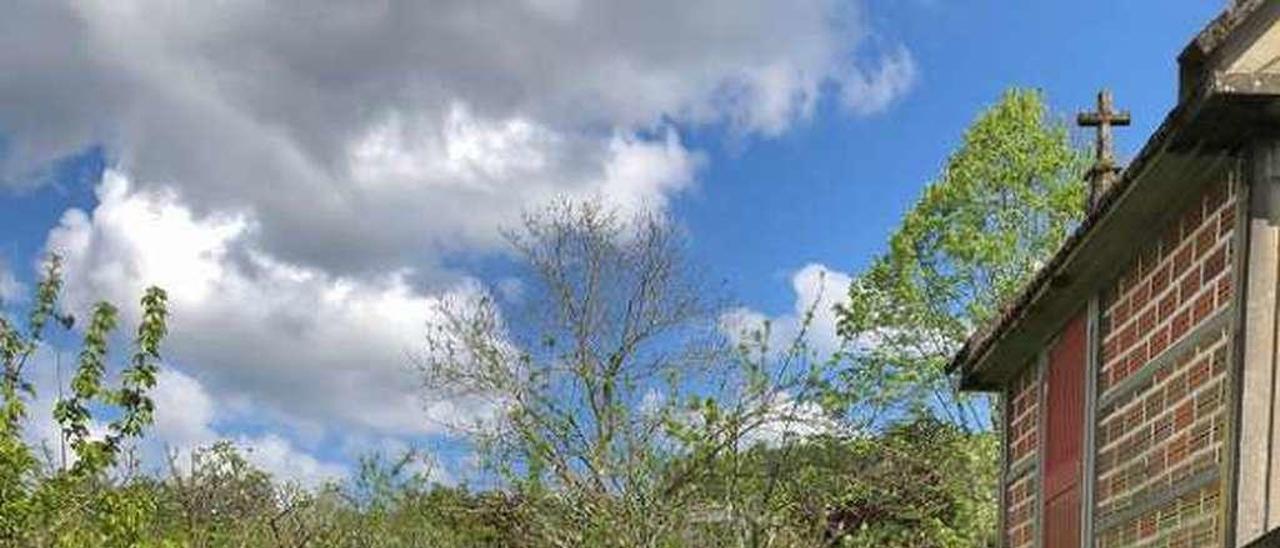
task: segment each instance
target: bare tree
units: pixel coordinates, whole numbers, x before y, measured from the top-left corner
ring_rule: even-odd
[[[450,398],[490,398],[498,412],[497,420],[466,432],[527,505],[524,523],[549,545],[660,546],[664,539],[696,544],[704,540],[743,546],[786,545],[796,534],[780,535],[791,515],[782,499],[797,490],[784,475],[811,478],[787,464],[790,450],[838,431],[821,404],[823,372],[830,363],[807,344],[808,331],[820,299],[809,305],[795,332],[772,338],[768,324],[729,326],[726,304],[685,257],[685,242],[671,223],[653,214],[626,216],[594,202],[562,202],[525,218],[520,229],[506,235],[523,270],[517,299],[494,297],[501,291],[483,291],[440,304],[419,366],[428,391]],[[538,504],[552,504],[559,510],[540,513]]]
[[[526,217],[520,230],[506,234],[523,268],[518,306],[501,307],[489,292],[440,304],[437,323],[429,330],[426,352],[419,365],[428,388],[455,397],[490,397],[501,410],[498,420],[480,438],[488,454],[516,477],[545,482],[583,494],[608,495],[631,492],[654,479],[655,453],[661,445],[663,417],[655,404],[672,399],[712,362],[721,345],[715,322],[719,310],[685,257],[683,237],[662,217],[649,213],[627,217],[596,202],[563,202]]]

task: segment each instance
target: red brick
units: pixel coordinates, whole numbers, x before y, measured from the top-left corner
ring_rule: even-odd
[[[1157,466],[1153,476],[1163,472],[1168,463],[1167,451],[1168,447],[1161,447],[1152,452],[1149,459]],[[1158,439],[1166,439],[1169,432],[1168,428],[1165,428],[1163,436],[1158,436]],[[1168,421],[1164,421],[1166,425],[1171,424]]]
[[[1139,333],[1143,336],[1148,336],[1152,334],[1157,322],[1157,312],[1156,307],[1151,307],[1146,310],[1139,319],[1138,328]]]
[[[1146,305],[1149,301],[1151,296],[1150,288],[1150,284],[1139,284],[1133,291],[1131,298],[1131,313],[1137,315]]]
[[[1199,288],[1201,279],[1198,272],[1193,271],[1183,278],[1180,285],[1180,302],[1183,304],[1189,303]]]
[[[1127,490],[1128,484],[1128,478],[1123,474],[1118,474],[1112,478],[1111,482],[1113,490],[1122,492]]]
[[[1189,388],[1194,390],[1208,380],[1211,370],[1209,358],[1205,358],[1197,362],[1188,373],[1188,380]]]
[[[1149,286],[1150,295],[1154,298],[1159,296],[1168,285],[1170,280],[1170,276],[1171,264],[1167,263],[1156,270],[1152,275],[1150,279]]]
[[[1144,407],[1139,405],[1133,407],[1126,411],[1124,417],[1125,429],[1131,431],[1135,429],[1144,422]]]
[[[1179,249],[1174,257],[1173,268],[1173,276],[1176,278],[1187,271],[1192,263],[1194,251],[1193,247],[1189,245],[1185,245]]]
[[[1216,295],[1214,291],[1206,291],[1197,298],[1194,305],[1194,323],[1197,325],[1207,318],[1214,309],[1214,300]]]
[[[1124,326],[1127,322],[1130,316],[1130,300],[1126,295],[1117,303],[1111,314],[1114,328],[1118,329]]]
[[[1186,456],[1187,445],[1186,445],[1187,441],[1185,435],[1179,435],[1168,445],[1168,463],[1170,466],[1175,465],[1182,461]]]
[[[1231,234],[1235,223],[1235,206],[1226,182],[1205,189],[1198,204],[1187,209],[1158,235],[1157,244],[1149,246],[1103,294],[1106,304],[1100,329],[1102,365],[1098,383],[1105,390],[1164,353],[1233,296],[1234,287],[1229,274],[1232,265]],[[1221,461],[1224,454],[1219,426],[1225,416],[1217,389],[1223,388],[1226,365],[1219,362],[1218,350],[1227,346],[1222,335],[1169,362],[1133,393],[1104,411],[1095,431],[1099,442],[1096,514],[1108,519],[1156,489],[1165,489]],[[1160,537],[1162,544],[1195,546],[1221,533],[1221,520],[1213,519],[1206,524],[1200,518],[1221,507],[1221,501],[1208,499],[1199,491],[1189,500],[1193,513],[1185,514],[1181,499],[1157,512],[1136,516],[1099,536],[1100,546],[1149,543]],[[1020,506],[1032,520],[1035,513],[1035,485]],[[1033,541],[1037,532],[1025,523],[1017,530]],[[1190,527],[1189,516],[1200,526]]]
[[[1196,235],[1196,247],[1195,256],[1198,258],[1204,257],[1213,247],[1216,243],[1217,231],[1217,227],[1215,223],[1211,223],[1200,228]]]
[[[1151,335],[1149,344],[1150,346],[1150,353],[1153,358],[1161,353],[1168,347],[1169,339],[1169,328],[1166,326],[1158,329]]]
[[[1185,309],[1174,318],[1170,327],[1170,344],[1172,344],[1186,334],[1189,328],[1191,311],[1190,309]]]
[[[1210,281],[1224,270],[1226,261],[1226,248],[1224,246],[1213,252],[1205,261],[1202,270],[1202,280],[1207,285]]]
[[[1179,303],[1177,289],[1167,292],[1166,295],[1159,301],[1159,314],[1163,320],[1171,317],[1176,310]]]
[[[1126,352],[1131,349],[1137,340],[1136,323],[1131,323],[1121,331],[1118,337],[1118,351],[1122,352]]]
[[[1111,362],[1114,357],[1118,354],[1118,337],[1113,337],[1104,341],[1102,348],[1102,354],[1101,359],[1103,364],[1107,364]]]
[[[1149,514],[1140,520],[1140,537],[1145,539],[1146,538],[1154,536],[1157,531],[1157,522],[1154,514]]]

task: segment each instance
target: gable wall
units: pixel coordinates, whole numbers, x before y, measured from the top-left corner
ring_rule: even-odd
[[[1150,242],[1125,273],[1101,296],[1099,330],[1101,346],[1096,387],[1094,531],[1098,546],[1205,545],[1220,543],[1223,536],[1223,463],[1226,458],[1227,375],[1230,352],[1230,320],[1237,188],[1224,174],[1221,182],[1208,185],[1202,196]]]

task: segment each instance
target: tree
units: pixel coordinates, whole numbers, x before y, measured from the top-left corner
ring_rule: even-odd
[[[652,492],[661,463],[656,454],[663,449],[665,409],[693,386],[693,379],[713,363],[719,349],[715,305],[684,255],[682,238],[668,221],[649,212],[627,217],[596,202],[560,202],[539,213],[526,215],[521,229],[507,234],[522,270],[521,308],[502,310],[489,293],[444,303],[436,310],[441,321],[430,330],[420,368],[427,386],[452,397],[486,397],[501,411],[491,429],[470,431],[505,475],[534,487],[554,487],[601,502]]]
[[[0,312],[0,365],[4,366],[0,392],[0,542],[23,544],[44,544],[49,523],[63,523],[72,511],[87,507],[110,517],[99,522],[102,528],[88,537],[77,536],[81,531],[72,531],[67,539],[95,539],[95,543],[130,544],[139,541],[138,519],[151,511],[145,505],[127,504],[128,491],[101,490],[105,472],[118,464],[129,440],[138,439],[153,421],[154,405],[148,394],[155,385],[160,357],[160,345],[167,333],[167,296],[163,290],[153,287],[146,290],[140,302],[142,310],[129,362],[120,372],[120,386],[112,390],[104,381],[109,355],[109,342],[117,323],[117,308],[103,301],[94,306],[86,328],[77,370],[71,382],[71,396],[56,403],[54,414],[77,459],[71,470],[55,470],[51,477],[45,476],[31,447],[22,439],[22,426],[26,416],[26,398],[36,395],[35,388],[26,378],[26,368],[45,342],[45,329],[53,319],[69,330],[75,322],[70,316],[57,314],[62,284],[61,261],[57,255],[49,257],[28,314],[25,331],[6,315]],[[115,415],[100,438],[90,435],[91,406],[116,408]]]
[[[837,309],[839,333],[849,342],[848,367],[840,372],[841,387],[864,394],[868,387],[901,414],[937,416],[971,431],[988,430],[990,413],[977,400],[955,393],[943,368],[971,331],[993,317],[1001,305],[1048,259],[1082,217],[1086,187],[1082,181],[1088,156],[1071,142],[1066,124],[1051,115],[1040,92],[1014,89],[1005,93],[997,103],[982,113],[966,131],[960,146],[947,161],[941,175],[930,185],[890,238],[888,250],[850,284],[848,304]]]

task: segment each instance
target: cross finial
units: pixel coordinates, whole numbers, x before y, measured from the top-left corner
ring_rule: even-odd
[[[1090,209],[1094,208],[1105,191],[1113,182],[1120,170],[1115,161],[1112,130],[1113,126],[1124,127],[1131,123],[1130,114],[1126,111],[1115,111],[1112,96],[1110,90],[1104,89],[1097,96],[1097,112],[1083,112],[1078,115],[1077,124],[1083,127],[1096,127],[1095,162],[1088,174],[1090,189],[1088,205]]]

